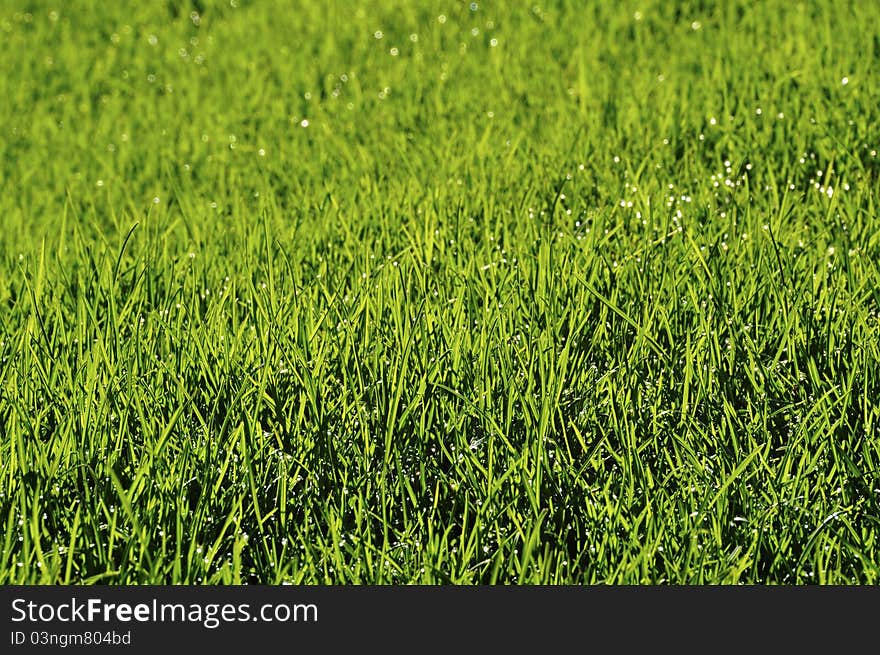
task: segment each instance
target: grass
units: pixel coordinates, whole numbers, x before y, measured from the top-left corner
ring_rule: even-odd
[[[869,2],[604,2],[481,3],[200,1],[126,4],[8,0],[0,10],[0,189],[0,583],[455,583],[658,583],[875,584],[880,581],[880,156],[880,6]]]

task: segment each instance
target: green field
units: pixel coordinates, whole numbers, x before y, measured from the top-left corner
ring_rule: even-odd
[[[0,22],[0,583],[451,583],[455,584],[660,583],[874,584],[880,581],[880,6],[874,1],[586,2],[266,2],[254,0],[124,3],[1,0]]]

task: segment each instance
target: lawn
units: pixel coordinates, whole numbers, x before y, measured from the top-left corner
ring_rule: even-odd
[[[665,584],[877,584],[880,572],[880,3],[860,1],[600,2],[478,2],[193,0],[144,3],[4,0],[0,16],[0,583]]]

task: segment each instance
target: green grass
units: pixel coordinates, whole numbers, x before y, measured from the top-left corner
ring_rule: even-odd
[[[0,583],[879,583],[880,576],[880,5],[873,2],[539,2],[217,2],[89,3],[6,0],[0,7],[0,422]]]

